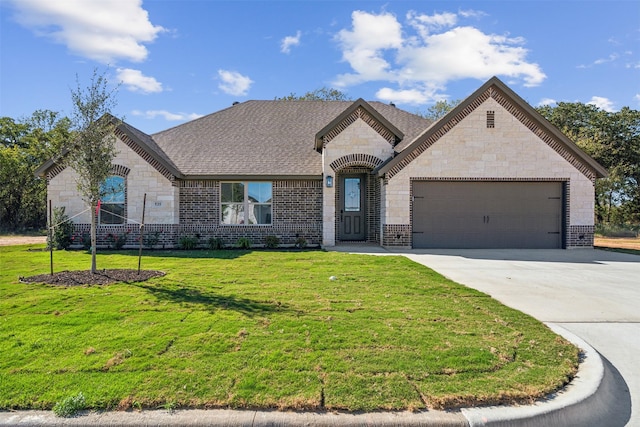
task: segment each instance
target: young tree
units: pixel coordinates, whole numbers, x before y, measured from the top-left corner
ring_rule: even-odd
[[[91,272],[96,273],[96,241],[97,219],[96,210],[99,201],[104,195],[103,184],[110,174],[113,160],[117,154],[115,146],[116,137],[114,131],[119,121],[110,114],[116,103],[115,97],[118,87],[109,91],[106,73],[100,74],[94,70],[89,87],[81,88],[78,77],[76,77],[77,88],[71,92],[73,107],[72,123],[75,133],[75,137],[69,146],[65,147],[64,164],[76,172],[76,178],[77,188],[84,202],[90,207],[91,225]]]

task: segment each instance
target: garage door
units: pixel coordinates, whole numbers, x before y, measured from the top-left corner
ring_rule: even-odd
[[[440,181],[414,181],[413,186],[413,205],[412,216],[413,248],[561,248],[563,232],[563,184],[559,182],[492,182]]]

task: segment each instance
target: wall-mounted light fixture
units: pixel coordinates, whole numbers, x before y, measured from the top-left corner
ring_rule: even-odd
[[[326,187],[331,188],[329,187],[333,187],[333,177],[329,175],[327,175],[326,178]]]

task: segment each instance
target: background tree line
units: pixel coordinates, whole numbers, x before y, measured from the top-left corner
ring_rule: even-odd
[[[623,225],[634,227],[640,226],[640,111],[625,107],[616,112],[608,112],[591,105],[579,103],[560,103],[554,106],[544,106],[537,109],[541,114],[608,170],[611,176],[598,180],[596,184],[596,223]],[[72,137],[72,123],[70,119],[48,110],[38,110],[29,118],[17,120],[9,117],[0,117],[0,216],[0,228],[4,231],[18,231],[28,229],[42,229],[46,227],[46,181],[34,176],[35,169],[48,159],[60,153],[62,147],[67,146]],[[322,88],[300,96],[293,93],[278,100],[350,100],[345,94],[334,89]],[[439,101],[420,115],[433,120],[439,119],[456,106],[460,101]]]
[[[608,170],[609,177],[597,180],[595,205],[596,223],[601,224],[631,225],[637,232],[640,224],[640,111],[624,107],[618,112],[607,112],[593,105],[578,103],[560,103],[555,106],[545,106],[537,109],[543,116],[557,127],[581,148]]]
[[[71,138],[71,120],[66,117],[61,117],[59,113],[48,110],[37,110],[29,118],[15,119],[8,117],[0,117],[0,231],[22,231],[31,229],[40,230],[46,228],[46,180],[36,177],[33,172],[47,160],[60,153],[61,149]]]

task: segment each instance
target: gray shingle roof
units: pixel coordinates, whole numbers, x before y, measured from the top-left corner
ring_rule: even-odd
[[[124,122],[121,122],[119,126],[120,129],[127,134],[135,141],[148,153],[170,172],[171,174],[176,175],[180,174],[179,170],[170,158],[166,154],[156,143],[151,136]]]
[[[187,176],[230,176],[237,175],[254,176],[258,175],[273,176],[319,176],[322,172],[322,155],[313,149],[315,134],[353,104],[350,101],[248,101],[150,136],[181,173]],[[429,126],[430,121],[383,103],[373,102],[369,104],[405,135],[404,140],[396,147],[405,146]]]

